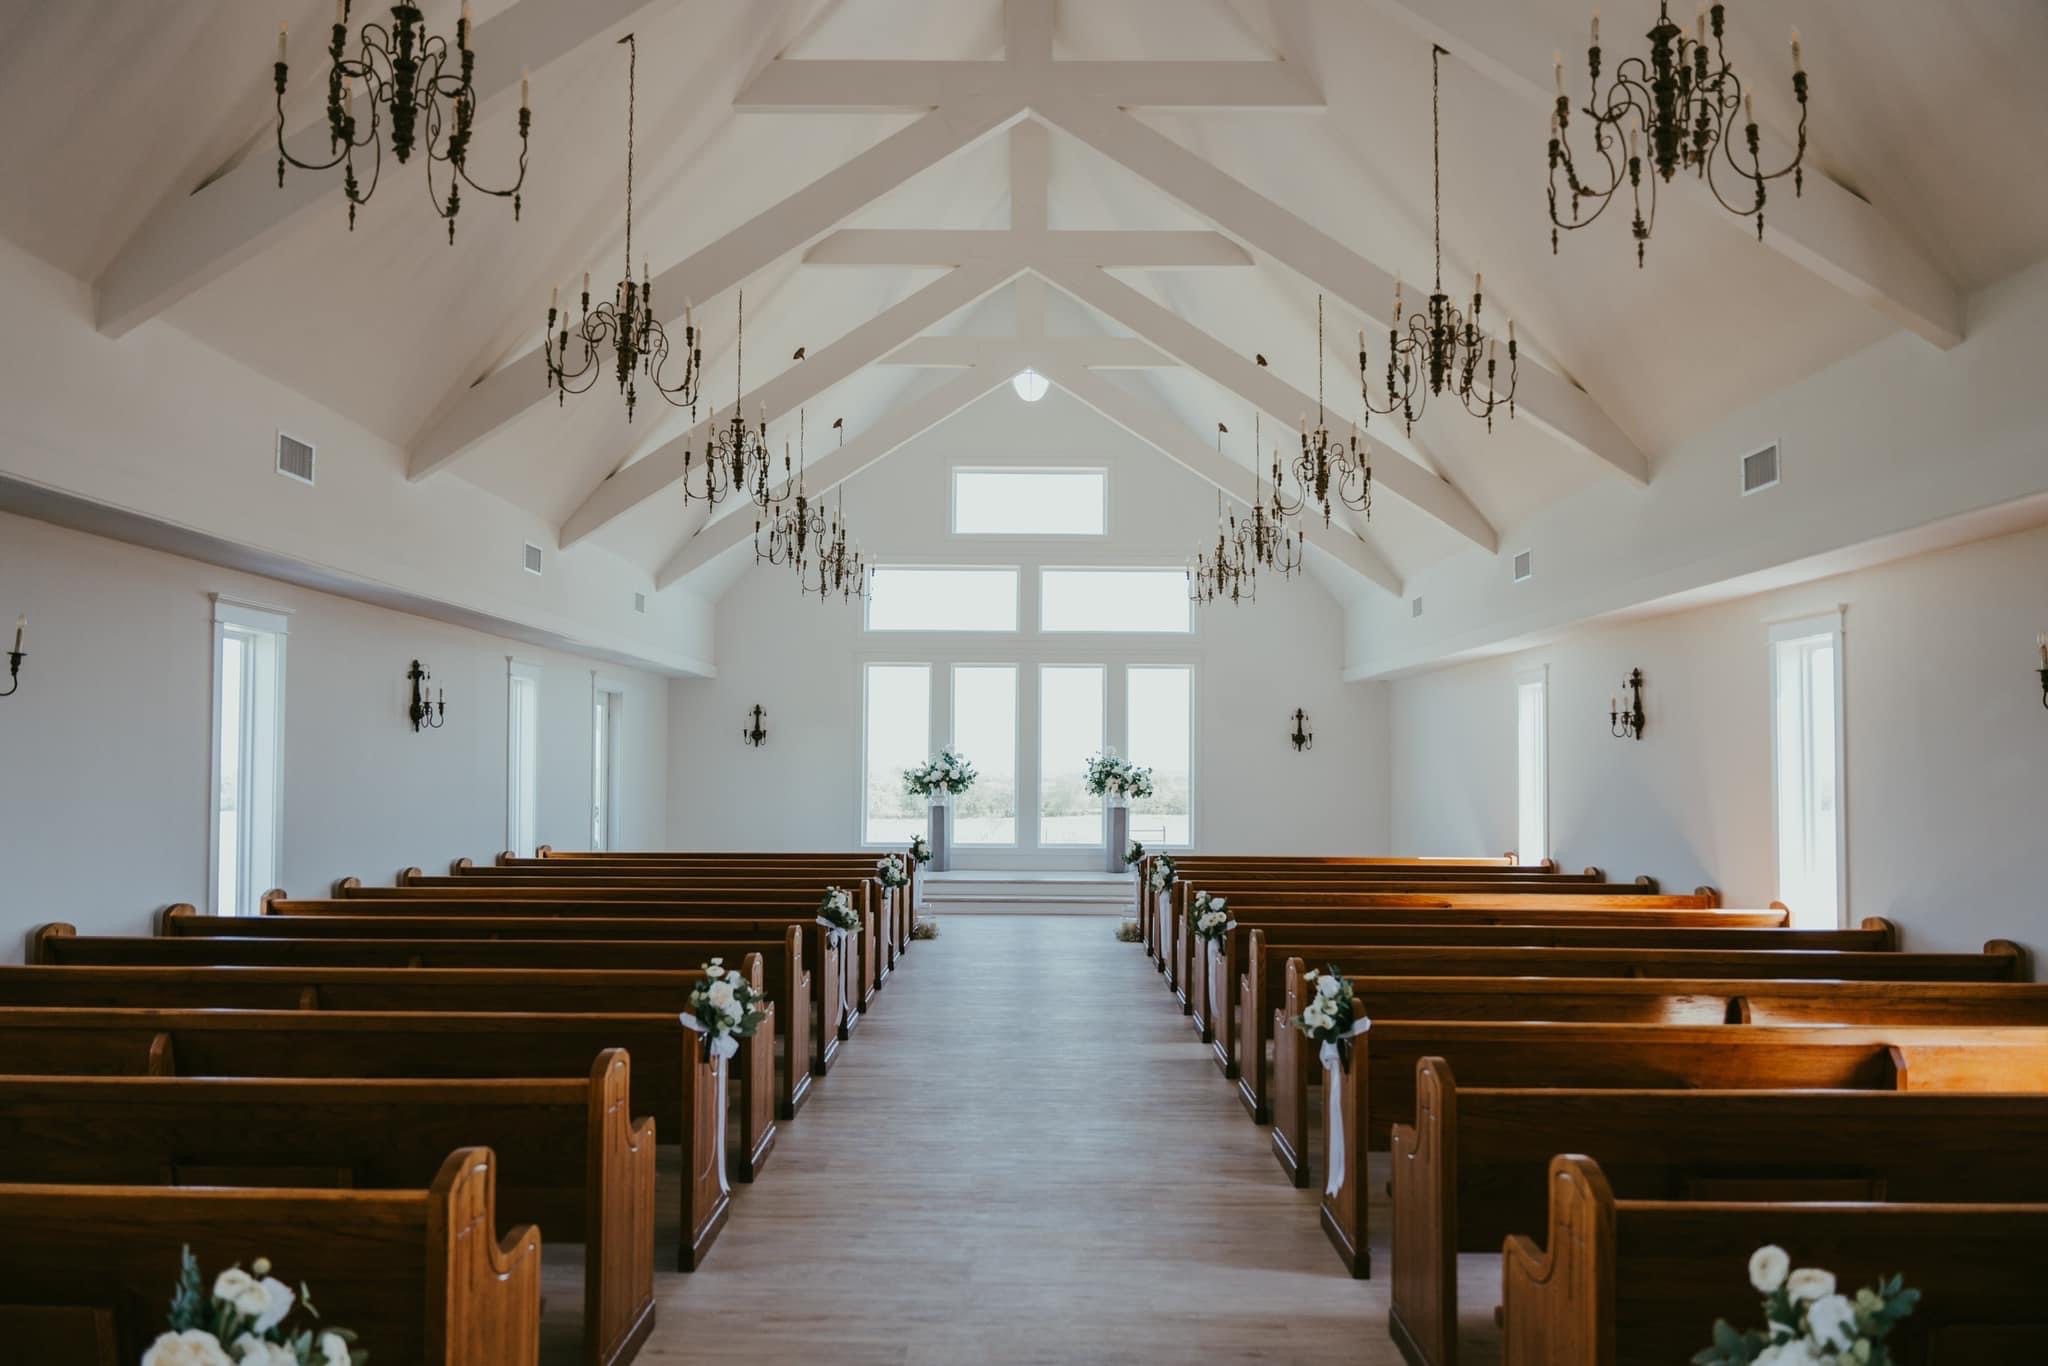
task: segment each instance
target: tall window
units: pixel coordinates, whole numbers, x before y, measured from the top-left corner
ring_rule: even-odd
[[[1549,857],[1547,756],[1547,672],[1541,668],[1517,674],[1516,688],[1517,722],[1517,787],[1518,823],[1516,852],[1520,862],[1531,865]]]
[[[283,613],[214,598],[213,814],[212,907],[215,914],[255,914],[260,896],[280,881],[284,666],[288,619]]]
[[[617,805],[619,726],[624,698],[617,690],[595,684],[593,692],[592,717],[592,809],[590,849],[602,851],[616,847],[618,814]]]
[[[1100,845],[1104,839],[1101,798],[1088,793],[1084,786],[1086,760],[1104,745],[1104,667],[1092,665],[1047,665],[1040,671],[1040,845]]]
[[[1098,468],[1046,468],[990,469],[959,468],[954,471],[953,530],[956,534],[995,535],[1103,535],[1106,530],[1106,470]]]
[[[539,700],[539,666],[510,658],[508,662],[507,805],[507,847],[520,857],[533,857],[538,841]]]
[[[1127,670],[1127,756],[1132,762],[1153,769],[1154,796],[1131,803],[1130,829],[1132,837],[1150,846],[1185,846],[1191,842],[1191,670],[1184,667],[1133,666]]]
[[[1009,665],[964,665],[953,668],[953,745],[972,760],[979,776],[973,788],[955,803],[952,839],[960,845],[1012,845],[1016,844],[1017,668]]]
[[[902,771],[926,759],[930,754],[931,672],[927,665],[870,664],[866,670],[864,843],[902,847],[927,825],[927,803],[904,792]]]
[[[1843,922],[1845,825],[1842,807],[1842,631],[1839,613],[1823,617],[1778,624],[1770,637],[1773,708],[1773,766],[1779,899],[1791,908],[1794,926],[1831,929]]]

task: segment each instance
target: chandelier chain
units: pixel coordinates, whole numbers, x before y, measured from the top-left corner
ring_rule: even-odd
[[[1441,209],[1440,58],[1445,49],[1440,46],[1432,46],[1432,138],[1433,180],[1433,224],[1435,284],[1439,292],[1442,287],[1442,216]]]
[[[631,280],[631,251],[637,99],[637,43],[635,35],[629,33],[623,40],[629,46],[629,110],[626,167],[626,183],[624,262],[623,278]]]

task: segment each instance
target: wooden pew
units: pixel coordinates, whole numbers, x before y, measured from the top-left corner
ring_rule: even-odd
[[[301,1187],[315,1184],[342,1190],[425,1190],[451,1150],[486,1146],[495,1155],[498,1211],[508,1221],[539,1226],[551,1242],[584,1243],[583,1361],[592,1366],[622,1366],[634,1356],[654,1325],[655,1125],[630,1114],[630,1060],[622,1049],[601,1052],[586,1080],[324,1080],[32,1077],[0,1076],[0,1182],[37,1184]],[[328,1286],[316,1285],[323,1306]]]
[[[1919,1203],[2048,1203],[2048,1078],[2048,1069],[2029,1078],[2035,1095],[1785,1091],[1565,1090],[1459,1088],[1446,1059],[1425,1057],[1416,1068],[1415,1124],[1395,1126],[1392,1137],[1393,1261],[1390,1333],[1413,1366],[1453,1366],[1457,1359],[1457,1255],[1496,1250],[1511,1233],[1544,1227],[1549,1163],[1560,1152],[1582,1152],[1597,1160],[1619,1197],[1644,1199],[1843,1200]]]
[[[606,1049],[623,1047],[633,1056],[631,1109],[655,1115],[657,1141],[681,1147],[681,1267],[696,1268],[729,1216],[731,1200],[723,1156],[725,1062],[705,1057],[700,1036],[684,1027],[676,1015],[462,1014],[0,1007],[0,1054],[13,1074],[53,1076],[182,1076],[298,1078],[586,1078],[595,1058]]]
[[[1684,1361],[1706,1343],[1718,1316],[1754,1327],[1760,1311],[1742,1270],[1755,1247],[1774,1242],[1790,1252],[1796,1264],[1834,1271],[1845,1294],[1900,1272],[1924,1297],[1887,1343],[1896,1361],[1924,1366],[1992,1366],[2048,1359],[2048,1309],[2039,1290],[2048,1277],[2048,1205],[1821,1204],[1618,1200],[1596,1162],[1582,1156],[1558,1155],[1549,1167],[1549,1221],[1542,1246],[1528,1236],[1511,1237],[1503,1248],[1505,1366],[1649,1366]]]
[[[1229,1017],[1218,1011],[1212,1047],[1226,1077],[1238,1081],[1239,1097],[1258,1124],[1269,1123],[1271,1091],[1268,1052],[1274,1036],[1274,1002],[1283,996],[1285,959],[1295,956],[1320,965],[1339,955],[1363,954],[1368,948],[1434,945],[1471,948],[1517,946],[1567,948],[1621,948],[1888,951],[1898,948],[1898,927],[1881,918],[1867,918],[1859,929],[1831,930],[1654,928],[1590,926],[1471,926],[1287,924],[1242,925],[1230,932],[1225,963],[1213,967],[1209,999],[1233,1002]],[[1229,958],[1243,962],[1231,993]]]
[[[1355,1276],[1368,1276],[1366,1175],[1369,1150],[1388,1150],[1391,1125],[1415,1123],[1415,1067],[1425,1056],[1440,1056],[1471,1084],[1589,1089],[1866,1090],[1990,1091],[2016,1089],[2006,1078],[2048,1076],[2048,1028],[1992,1026],[1789,1026],[1393,1020],[1375,1022],[1343,1051],[1338,1106],[1346,1155],[1341,1180],[1321,1198],[1322,1226]]]
[[[792,1118],[839,1047],[836,1030],[820,1031],[812,1017],[814,972],[802,966],[802,931],[789,926],[779,938],[739,926],[703,925],[688,940],[615,942],[476,937],[484,928],[469,920],[449,925],[447,935],[414,938],[399,935],[334,938],[293,935],[222,936],[80,937],[69,922],[48,923],[29,933],[26,958],[29,964],[117,967],[344,967],[490,969],[608,975],[617,972],[695,970],[715,955],[731,961],[757,952],[763,958],[765,989],[775,1010],[780,1052],[777,1080],[777,1118]],[[380,919],[368,929],[390,931],[395,922]],[[232,928],[264,923],[240,917],[229,922]]]
[[[189,1245],[208,1275],[261,1254],[271,1257],[283,1276],[312,1286],[324,1319],[357,1330],[374,1363],[422,1363],[426,1366],[537,1366],[539,1358],[540,1233],[528,1225],[498,1236],[494,1159],[488,1148],[470,1147],[450,1153],[426,1188],[388,1191],[87,1186],[0,1184],[0,1300],[19,1305],[75,1307],[115,1339],[120,1363],[137,1362],[162,1328],[165,1301],[178,1276],[178,1248]]]

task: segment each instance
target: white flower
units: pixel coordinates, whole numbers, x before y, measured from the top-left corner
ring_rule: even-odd
[[[1336,998],[1341,988],[1341,982],[1336,976],[1326,976],[1319,977],[1315,984],[1315,991],[1318,996],[1325,999]]]
[[[266,1286],[237,1265],[220,1273],[213,1286],[213,1298],[227,1303],[239,1314],[252,1319],[259,1319],[270,1309],[270,1295]]]
[[[346,1341],[334,1332],[323,1332],[319,1336],[315,1347],[321,1356],[317,1366],[350,1366],[351,1360]]]
[[[158,1337],[142,1358],[141,1366],[233,1366],[233,1362],[212,1334],[198,1329],[192,1329],[178,1334],[166,1333]]]
[[[1856,1337],[1856,1318],[1854,1305],[1841,1294],[1828,1294],[1812,1303],[1807,1310],[1807,1321],[1812,1336],[1829,1347],[1849,1347]]]
[[[1836,1278],[1830,1271],[1814,1268],[1801,1268],[1792,1272],[1786,1282],[1787,1293],[1795,1303],[1815,1301],[1834,1294],[1836,1290]]]
[[[726,1018],[736,1024],[743,1018],[745,1012],[742,1004],[735,999],[728,999],[725,1003],[717,1007]]]
[[[298,1356],[289,1346],[264,1341],[246,1333],[235,1341],[234,1347],[238,1366],[299,1366]]]
[[[1790,1267],[1789,1256],[1783,1249],[1775,1245],[1767,1245],[1756,1249],[1749,1261],[1749,1277],[1754,1288],[1765,1295],[1773,1294],[1784,1284]]]
[[[1335,1024],[1335,1013],[1322,998],[1315,998],[1305,1010],[1303,1016],[1304,1021],[1313,1031],[1328,1028]]]
[[[706,999],[713,1007],[722,1010],[733,1001],[734,993],[730,980],[720,979],[712,982],[706,993]]]
[[[258,1316],[253,1330],[258,1333],[266,1333],[284,1320],[291,1311],[296,1299],[294,1292],[286,1285],[275,1278],[264,1275],[260,1283],[268,1298],[268,1308]],[[267,1263],[260,1261],[256,1264],[258,1272],[267,1271]]]
[[[1805,1338],[1767,1346],[1755,1360],[1754,1366],[1826,1366],[1824,1359],[1815,1353],[1810,1343]]]

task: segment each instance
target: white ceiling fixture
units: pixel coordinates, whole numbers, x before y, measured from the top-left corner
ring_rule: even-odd
[[[1035,403],[1041,400],[1049,390],[1050,382],[1035,370],[1027,367],[1012,377],[1011,383],[1018,396],[1027,403]]]

